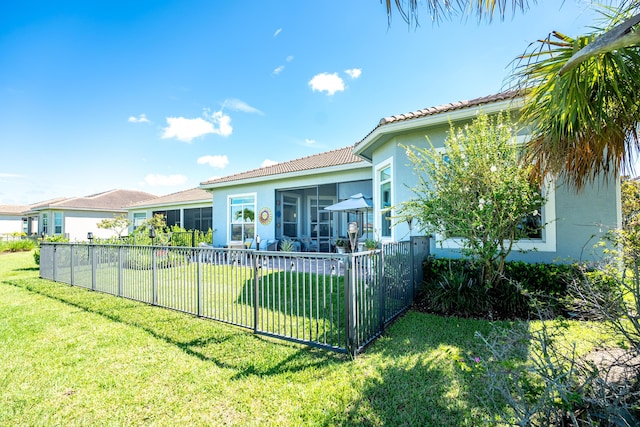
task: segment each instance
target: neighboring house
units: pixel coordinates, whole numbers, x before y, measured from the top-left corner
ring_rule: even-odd
[[[30,208],[26,205],[0,205],[0,238],[11,236],[25,232],[23,217],[22,213]]]
[[[130,233],[143,222],[157,214],[162,214],[168,226],[172,226],[176,225],[187,230],[197,230],[205,232],[213,228],[212,223],[212,203],[211,194],[204,190],[197,188],[191,189],[171,194],[132,204],[127,207],[128,217],[131,222]]]
[[[43,205],[49,204],[65,200],[64,198],[57,198],[30,205],[0,205],[0,236],[14,235],[16,233],[24,233],[30,236],[38,235],[38,215],[27,216],[27,213]]]
[[[125,207],[133,203],[157,197],[146,192],[126,190],[112,190],[84,197],[57,199],[32,205],[23,214],[27,234],[50,235],[62,235],[73,241],[85,241],[89,232],[93,233],[93,237],[102,238],[114,237],[113,230],[100,229],[96,225],[104,219],[111,219],[119,215],[127,213]]]
[[[263,239],[281,239],[286,236],[307,243],[308,249],[330,250],[332,237],[345,236],[348,222],[356,220],[367,223],[371,222],[375,237],[383,241],[406,240],[411,233],[417,234],[417,223],[411,229],[408,223],[394,221],[394,207],[414,196],[410,188],[417,184],[417,179],[403,146],[426,146],[428,138],[435,147],[442,147],[451,123],[458,125],[471,121],[479,111],[490,114],[505,110],[517,112],[522,105],[522,99],[513,91],[471,100],[443,105],[385,118],[366,136],[353,146],[201,183],[201,188],[213,192],[213,225],[216,230],[214,246],[230,245],[234,242],[252,240],[258,235]],[[517,247],[525,252],[512,254],[513,259],[549,262],[557,260],[586,259],[598,256],[591,248],[607,230],[621,225],[620,182],[617,177],[607,180],[601,180],[577,193],[560,182],[552,182],[551,190],[547,195],[548,201],[542,209],[543,222],[547,224],[541,236],[517,243]],[[364,219],[353,214],[327,212],[324,208],[357,193],[371,195],[373,199],[372,218]],[[442,240],[436,235],[431,250],[437,255],[458,256],[460,241]],[[524,133],[520,139],[527,139]]]
[[[253,242],[258,234],[263,241],[288,238],[298,241],[301,249],[329,251],[334,237],[338,235],[346,236],[347,214],[328,212],[324,208],[357,193],[371,194],[371,165],[352,153],[353,147],[347,147],[238,174],[203,182],[201,188],[213,192],[213,223],[215,230],[213,246],[233,245],[242,242]]]

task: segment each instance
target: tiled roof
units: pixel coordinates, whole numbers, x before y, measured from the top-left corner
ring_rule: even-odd
[[[142,191],[122,190],[112,190],[84,197],[80,197],[63,199],[49,203],[42,203],[31,207],[31,209],[71,209],[94,210],[121,210],[132,203],[155,198],[156,196]]]
[[[3,215],[19,215],[28,210],[30,206],[26,205],[0,205],[0,214]]]
[[[187,202],[210,201],[212,197],[210,192],[197,188],[190,189],[158,197],[152,199],[134,203],[128,206],[128,208],[147,206],[152,206],[183,203]]]
[[[492,95],[477,98],[470,100],[454,102],[433,107],[423,109],[407,113],[385,117],[381,119],[376,127],[360,141],[356,145],[356,147],[377,129],[388,124],[420,118],[474,107],[478,107],[482,105],[515,99],[522,96],[522,92],[516,90],[512,91],[507,91]]]
[[[248,179],[265,177],[290,173],[300,172],[329,167],[358,163],[363,161],[363,159],[353,154],[353,146],[349,146],[343,148],[317,154],[253,170],[211,180],[200,183],[204,186],[214,184],[230,182]]]

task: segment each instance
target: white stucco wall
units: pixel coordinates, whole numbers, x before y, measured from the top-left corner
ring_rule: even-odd
[[[7,234],[19,233],[23,231],[22,228],[22,215],[0,215],[0,236]]]

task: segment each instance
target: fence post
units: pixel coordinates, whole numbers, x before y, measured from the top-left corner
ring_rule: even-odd
[[[97,265],[95,253],[95,246],[91,244],[90,243],[89,247],[91,259],[91,289],[94,290],[96,289],[97,274],[96,273]]]
[[[75,285],[74,274],[74,251],[75,245],[71,245],[70,248],[70,285],[73,286]]]
[[[53,281],[57,281],[57,248],[58,244],[53,244],[53,253],[52,257],[53,263],[52,276],[53,274]]]
[[[414,236],[411,236],[410,239],[409,251],[410,265],[410,272],[411,294],[411,301],[413,301],[415,297],[415,293],[417,285],[416,282],[416,276],[415,271],[416,267],[415,256],[415,251],[414,247],[416,244]]]
[[[203,275],[201,262],[202,260],[202,254],[203,250],[201,249],[196,250],[197,274],[197,314],[200,318],[203,314],[203,279],[202,275]]]
[[[355,298],[353,274],[353,266],[354,258],[353,254],[348,254],[347,262],[345,264],[344,280],[345,296],[345,307],[346,329],[346,348],[349,354],[353,357],[355,357],[357,348],[356,343],[356,327],[355,323],[356,319],[356,312],[355,307],[356,303]]]
[[[384,245],[379,250],[377,272],[377,278],[378,286],[380,294],[379,307],[379,333],[382,333],[384,331],[386,320],[386,312],[385,308],[386,296],[386,281],[384,275],[384,264],[385,260],[384,253]]]
[[[157,305],[158,298],[157,279],[157,252],[155,246],[151,246],[152,256],[152,304]]]
[[[119,245],[118,248],[118,296],[122,297],[123,279],[123,265],[122,258],[123,246]]]
[[[253,299],[254,311],[253,315],[254,319],[254,333],[258,333],[259,305],[258,303],[259,299],[259,293],[260,277],[259,262],[258,257],[254,251],[250,254],[253,256],[254,264],[254,275],[253,279],[254,285]]]

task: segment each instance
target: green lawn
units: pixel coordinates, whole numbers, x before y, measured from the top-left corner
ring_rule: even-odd
[[[354,361],[347,356],[256,336],[246,330],[125,299],[40,279],[31,253],[0,254],[0,425],[172,425],[395,425],[452,426],[481,425],[485,413],[481,402],[482,376],[459,361],[487,355],[482,343],[474,337],[474,331],[488,332],[492,326],[486,321],[445,318],[410,311],[392,326],[388,332]],[[594,329],[577,325],[582,337]]]

